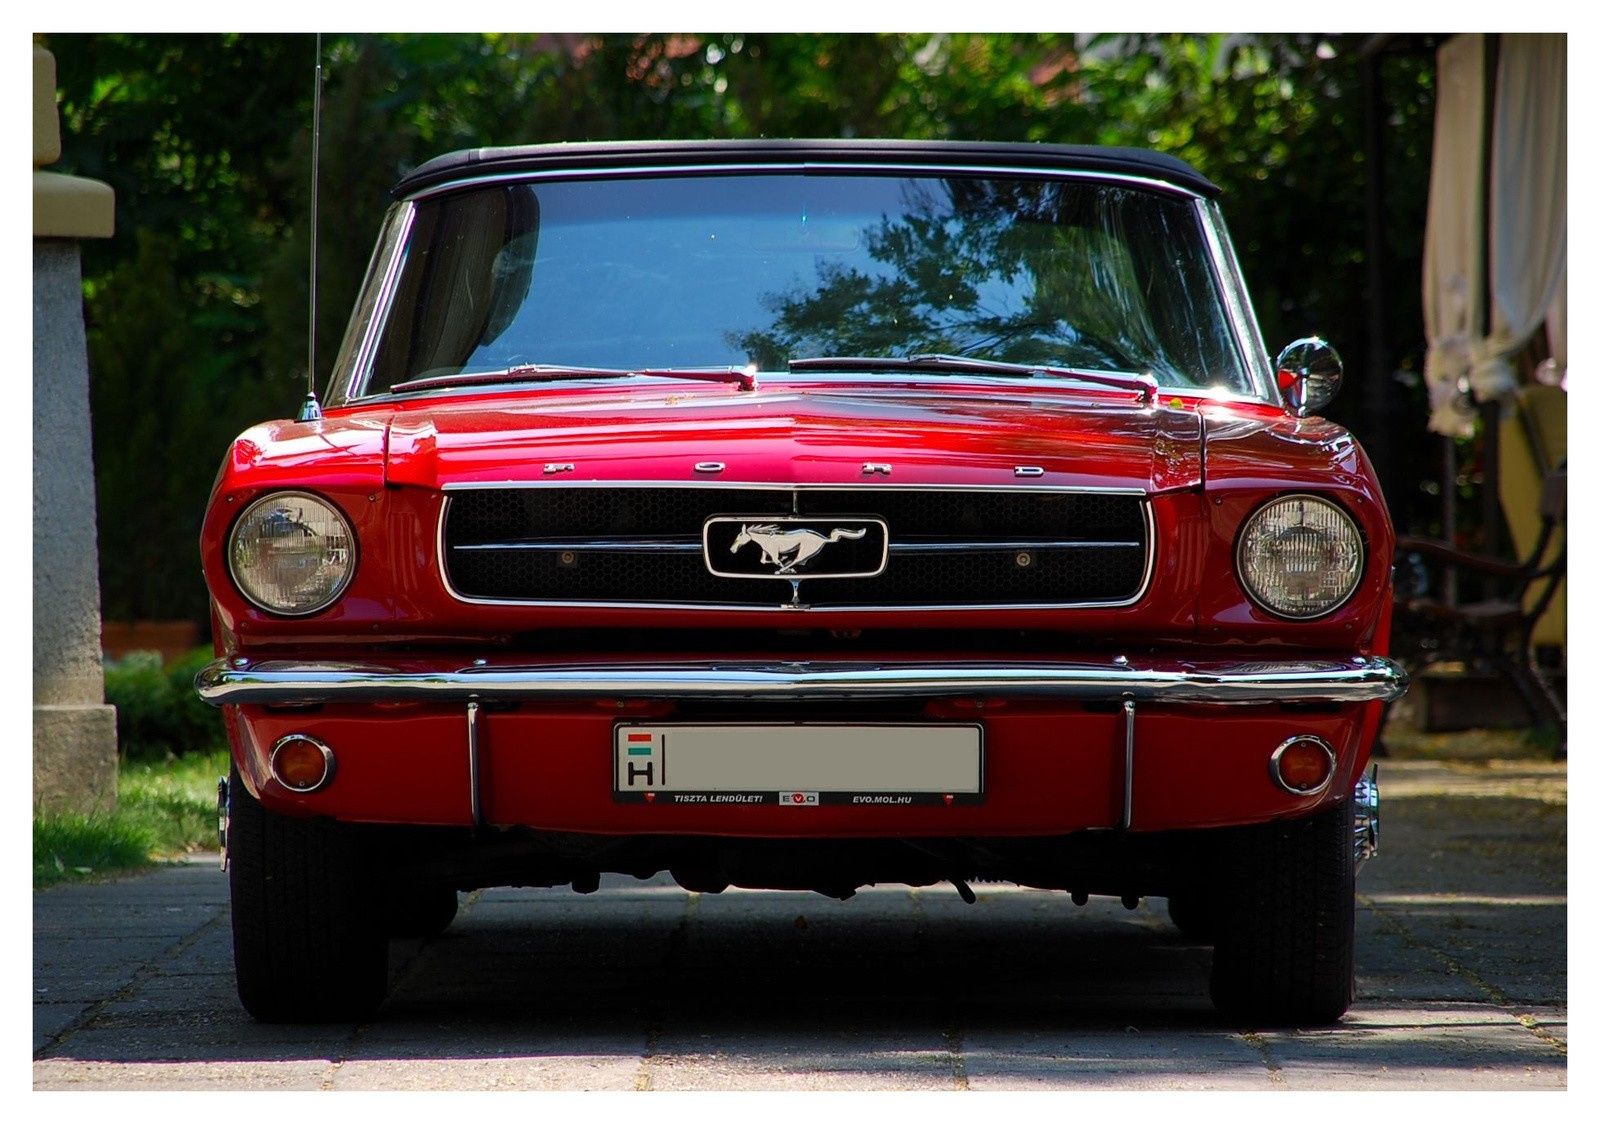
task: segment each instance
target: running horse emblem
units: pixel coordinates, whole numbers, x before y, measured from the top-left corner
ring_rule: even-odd
[[[811,560],[827,545],[844,540],[859,540],[867,534],[866,529],[837,529],[826,535],[809,529],[780,530],[776,524],[744,524],[731,546],[729,552],[736,552],[748,543],[755,542],[760,549],[762,562],[778,566],[775,575],[792,574]]]

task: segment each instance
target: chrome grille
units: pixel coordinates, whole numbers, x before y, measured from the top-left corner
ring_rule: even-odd
[[[440,539],[449,589],[462,600],[516,603],[682,605],[710,608],[928,608],[982,606],[1082,606],[1127,604],[1142,594],[1152,548],[1147,505],[1140,494],[1047,489],[595,486],[532,486],[452,490],[444,511]],[[712,516],[775,517],[879,517],[889,526],[889,561],[882,575],[858,579],[755,581],[711,575],[702,554],[702,526]]]

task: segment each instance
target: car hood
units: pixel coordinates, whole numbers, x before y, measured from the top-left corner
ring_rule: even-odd
[[[397,411],[389,421],[385,455],[385,482],[434,488],[505,483],[686,482],[842,484],[873,480],[905,485],[980,486],[1025,479],[1055,486],[1130,488],[1156,492],[1198,486],[1202,470],[1200,416],[1175,399],[1147,409],[1116,395],[999,391],[833,390],[762,390],[758,392],[554,395],[439,401]]]

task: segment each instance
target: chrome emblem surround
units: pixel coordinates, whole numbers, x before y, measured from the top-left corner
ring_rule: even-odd
[[[888,552],[888,528],[880,518],[806,517],[758,516],[715,516],[705,521],[702,534],[703,551],[707,569],[717,577],[793,580],[802,579],[870,578],[880,575],[886,567]],[[829,547],[842,543],[861,544],[854,549],[855,558],[834,569],[822,556]],[[738,569],[734,556],[746,559]]]

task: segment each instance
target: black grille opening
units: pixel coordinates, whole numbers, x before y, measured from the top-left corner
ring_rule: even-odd
[[[465,599],[514,602],[671,604],[713,607],[774,607],[797,600],[789,580],[716,577],[708,571],[701,550],[702,527],[711,517],[872,516],[888,524],[891,554],[883,574],[870,578],[800,580],[797,603],[818,608],[1118,604],[1139,594],[1150,554],[1144,498],[1135,494],[998,490],[535,487],[466,490],[450,496],[443,537],[448,582]]]
[[[1142,542],[1145,533],[1141,497],[1102,493],[914,490],[896,491],[874,489],[870,492],[846,490],[801,491],[799,505],[802,514],[866,513],[865,509],[888,522],[893,540],[946,537],[974,540],[1033,537],[1090,540],[1117,536]]]
[[[892,556],[883,574],[873,579],[802,583],[803,600],[816,607],[873,603],[882,605],[1037,604],[1120,601],[1138,589],[1143,573],[1143,549],[1137,547],[1120,549],[981,552]],[[1019,565],[1018,554],[1028,554],[1028,565]]]
[[[711,575],[699,553],[668,555],[575,550],[568,552],[538,551],[452,551],[448,560],[451,585],[462,597],[479,599],[583,602],[686,603],[710,605],[779,605],[791,598],[791,587],[785,582],[721,578]],[[563,561],[564,552],[572,555],[571,561]]]
[[[451,495],[446,532],[447,545],[456,546],[522,538],[594,538],[686,534],[699,541],[701,524],[714,513],[778,515],[790,514],[790,493],[751,489],[595,488],[536,487],[532,488],[476,489]]]

